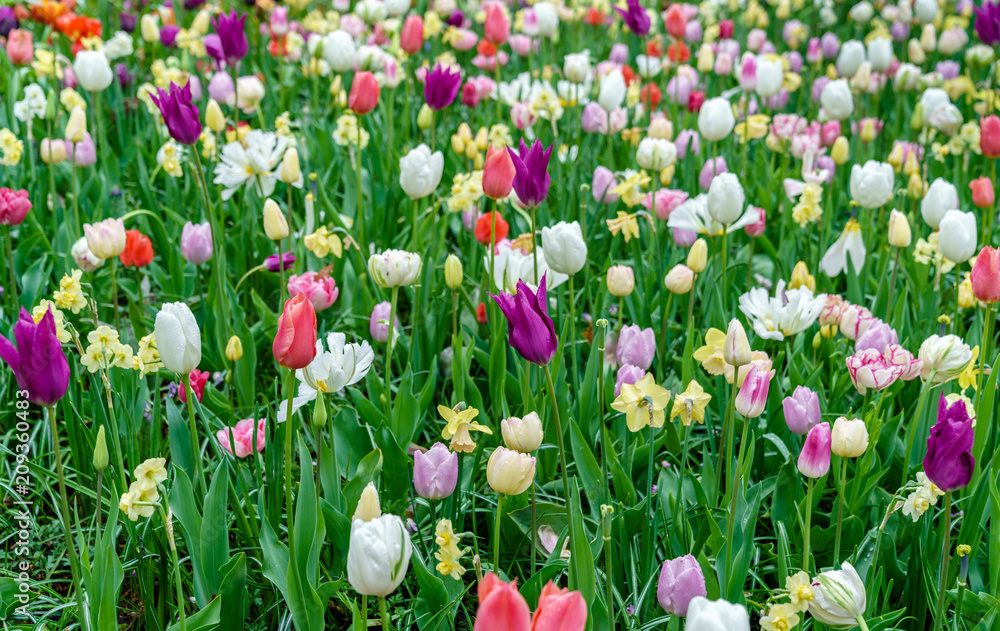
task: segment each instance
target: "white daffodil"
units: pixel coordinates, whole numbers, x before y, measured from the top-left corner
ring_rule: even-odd
[[[807,286],[789,290],[785,289],[785,281],[781,280],[778,284],[774,296],[769,296],[765,288],[755,288],[744,294],[739,299],[740,309],[751,321],[754,331],[761,337],[767,339],[782,340],[805,330],[816,321],[826,302],[826,294],[815,295]]]
[[[253,187],[259,186],[258,194],[262,197],[267,197],[273,192],[277,178],[276,168],[280,165],[289,141],[288,137],[279,137],[275,133],[252,130],[246,135],[243,143],[236,141],[227,144],[222,148],[221,162],[215,169],[214,183],[223,186],[222,196],[224,200],[230,199],[241,186]]]
[[[707,196],[703,193],[692,199],[689,199],[672,211],[668,220],[668,227],[714,236],[738,231],[749,225],[756,223],[760,220],[759,211],[755,207],[749,206],[737,220],[727,226],[714,220],[708,212]]]
[[[367,341],[348,344],[344,333],[332,332],[327,335],[327,346],[329,350],[325,350],[322,340],[316,341],[316,356],[306,368],[296,370],[296,378],[300,383],[297,396],[293,399],[293,413],[303,406],[315,400],[319,393],[329,394],[338,392],[347,386],[357,383],[367,375],[374,357],[373,350]],[[282,401],[279,406],[278,421],[283,423],[287,417],[287,401]]]
[[[848,271],[847,258],[851,258],[855,271],[860,271],[865,262],[866,250],[860,226],[856,220],[852,218],[846,224],[841,235],[831,246],[827,251],[820,262],[820,267],[828,276],[833,277]]]

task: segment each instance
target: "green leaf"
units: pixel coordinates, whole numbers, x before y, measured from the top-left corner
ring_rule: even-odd
[[[569,511],[570,527],[570,579],[569,584],[571,589],[579,590],[587,603],[589,609],[594,600],[596,593],[596,570],[588,533],[585,528],[579,497],[580,493],[578,483],[574,477],[571,492]],[[588,618],[588,626],[593,622]]]
[[[245,623],[247,606],[247,600],[246,580],[247,576],[246,555],[242,552],[232,557],[220,570],[224,577],[221,582],[219,598],[221,602],[221,607],[227,614],[220,620],[219,631],[242,631]]]
[[[195,596],[197,603],[203,607],[207,605],[215,592],[208,588],[202,561],[201,548],[202,517],[196,506],[190,480],[184,471],[175,461],[174,465],[175,475],[174,483],[171,489],[169,501],[172,513],[177,517],[187,545],[189,554],[192,560]]]
[[[216,597],[206,606],[193,615],[186,618],[186,631],[210,631],[218,628],[221,617],[222,602],[221,598]],[[177,622],[168,627],[166,631],[181,631],[181,625],[179,620]]]
[[[583,481],[585,491],[592,510],[598,508],[604,495],[604,487],[601,470],[593,453],[587,444],[583,434],[577,423],[570,419],[570,433],[573,458]]]
[[[229,558],[229,542],[228,527],[229,521],[227,512],[229,471],[227,461],[222,458],[215,472],[205,502],[204,514],[209,518],[202,520],[200,533],[201,541],[201,565],[206,581],[206,589],[214,594],[219,592],[223,574],[221,569]]]
[[[418,588],[414,611],[416,618],[415,622],[419,629],[430,631],[449,628],[448,622],[451,617],[449,598],[442,579],[427,570],[419,554],[415,551],[411,559]]]

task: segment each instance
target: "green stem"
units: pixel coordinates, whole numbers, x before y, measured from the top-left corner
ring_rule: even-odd
[[[951,515],[952,493],[949,491],[945,493],[942,528],[942,541],[939,582],[934,620],[941,628],[946,628],[945,609],[945,595],[947,591],[950,555]]]
[[[195,486],[200,486],[207,494],[201,461],[196,419],[194,405],[195,394],[189,383],[190,379],[188,375],[179,375],[178,376],[185,390],[189,417],[189,424],[192,455],[194,466]]]
[[[357,199],[356,219],[359,238],[359,245],[364,252],[366,248],[365,244],[364,231],[363,198],[362,181],[362,155],[361,140],[362,128],[360,116],[356,116],[356,122],[358,130],[357,158],[356,171]]]
[[[570,275],[568,279],[570,322],[569,336],[568,343],[570,351],[571,364],[573,375],[574,392],[580,392],[580,385],[577,359],[577,355],[575,331],[576,326],[575,305],[574,276]]]
[[[173,574],[177,598],[177,606],[179,613],[180,627],[181,631],[186,631],[186,622],[185,603],[179,558],[174,540],[172,535],[169,535],[168,542],[174,567]],[[168,521],[170,517],[160,504],[159,509],[165,527],[172,533],[172,526]]]
[[[116,278],[116,272],[115,259],[114,257],[110,259],[110,271],[112,290],[112,307],[114,315],[115,325],[116,330],[120,330],[120,321],[118,305],[118,298]]]
[[[840,558],[842,524],[844,504],[844,497],[846,493],[847,457],[841,457],[840,478],[840,492],[838,495],[838,508],[836,530],[834,542],[834,566],[839,566]]]
[[[495,529],[493,545],[493,571],[499,575],[499,547],[501,531],[501,523],[504,495],[498,492],[497,509],[495,520]]]
[[[383,631],[389,631],[391,627],[390,626],[390,620],[388,615],[387,608],[386,600],[384,596],[379,596],[379,604],[381,620],[382,627]]]
[[[223,290],[224,256],[225,250],[221,229],[216,223],[214,208],[209,192],[198,152],[192,150],[195,160],[195,164],[199,182],[201,187],[212,234],[213,252],[212,260],[213,272],[216,281],[219,304],[221,308],[225,333],[228,333],[229,322],[228,299]],[[228,340],[228,335],[224,335],[219,342],[224,345]],[[279,268],[283,269],[282,262],[279,257]]]
[[[613,554],[611,534],[612,530],[612,521],[613,513],[609,509],[603,519],[604,523],[603,528],[603,541],[605,560],[605,583],[608,614],[608,618],[610,622],[610,628],[615,628],[614,623],[615,618],[614,609],[612,572],[613,568]]]
[[[294,519],[293,515],[291,471],[292,457],[292,413],[295,388],[295,371],[290,369],[289,373],[287,393],[287,403],[285,425],[284,464],[285,482],[285,498],[287,518],[287,527],[289,539],[289,546],[291,550],[294,537]]]
[[[562,474],[562,482],[567,509],[567,511],[570,504],[570,489],[568,481],[568,472],[562,430],[555,389],[550,370],[549,365],[545,364],[543,367],[545,373],[553,407],[554,420],[556,425],[557,443]]]
[[[70,562],[71,573],[78,614],[81,620],[85,618],[79,574],[79,563],[74,539],[71,532],[69,505],[58,435],[58,427],[56,423],[56,406],[47,407],[53,444],[53,451],[56,462],[56,468],[61,504],[61,514],[66,540],[66,547]]]
[[[391,291],[391,299],[389,325],[388,335],[386,345],[385,368],[385,390],[387,417],[388,422],[392,427],[392,404],[391,381],[391,357],[395,331],[395,321],[399,287],[393,287]]]
[[[725,313],[728,307],[728,286],[726,282],[726,278],[728,255],[728,247],[727,243],[728,231],[728,225],[724,229],[722,236],[722,246],[721,250],[722,260],[722,270],[721,270],[723,302],[723,314]]]
[[[803,544],[804,548],[803,557],[803,564],[802,569],[808,573],[809,572],[811,517],[812,510],[814,482],[813,478],[807,478],[807,489],[805,515],[803,534]]]

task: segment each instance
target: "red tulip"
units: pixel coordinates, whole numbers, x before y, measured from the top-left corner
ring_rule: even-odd
[[[992,181],[986,177],[979,177],[970,182],[970,188],[972,192],[972,199],[975,206],[986,209],[994,207],[995,197]]]
[[[493,4],[487,10],[485,25],[485,39],[495,46],[500,46],[506,42],[510,34],[510,22],[499,5]]]
[[[529,607],[523,596],[517,591],[516,580],[509,583],[501,582],[493,572],[489,572],[479,584],[478,591],[480,603],[474,625],[474,631],[531,631],[531,621]]]
[[[1000,301],[1000,251],[990,246],[985,246],[977,256],[971,274],[972,291],[976,298],[984,302],[993,303]]]
[[[304,368],[310,364],[316,353],[317,323],[313,303],[300,292],[293,298],[287,301],[278,322],[278,329],[272,345],[273,356],[280,365],[291,370]]]
[[[144,267],[150,264],[153,258],[154,254],[150,238],[137,230],[127,230],[125,247],[119,256],[121,262],[125,267],[132,268]]]
[[[681,39],[685,37],[687,20],[679,3],[673,3],[668,9],[666,13],[665,22],[666,29],[669,34],[676,39]]]
[[[662,93],[658,86],[653,83],[648,83],[640,90],[640,102],[646,105],[647,99],[651,110],[656,108],[660,103],[662,99]]]
[[[406,19],[402,28],[400,39],[400,46],[407,54],[412,55],[419,51],[423,46],[424,41],[423,32],[424,27],[422,18],[418,15],[410,15]]]
[[[481,324],[486,324],[487,320],[487,315],[485,307],[485,303],[480,302],[476,309],[476,317],[477,321]]]
[[[492,239],[492,243],[495,243],[506,238],[509,233],[509,224],[505,221],[500,213],[495,211],[484,214],[477,219],[474,231],[475,237],[478,242],[485,245],[491,243],[490,233],[495,229],[494,239]],[[495,228],[493,224],[495,220]]]
[[[667,47],[667,56],[670,61],[677,63],[685,63],[691,58],[691,49],[682,41],[676,41],[675,43],[671,44]]]
[[[377,104],[380,90],[378,83],[373,73],[366,71],[355,73],[348,100],[348,105],[351,110],[360,115],[366,114],[372,111]]]
[[[491,199],[504,199],[510,194],[516,172],[512,159],[506,149],[494,149],[491,144],[489,148],[483,170],[482,182],[484,194]]]
[[[982,155],[989,158],[995,158],[1000,157],[1000,117],[995,115],[991,115],[981,119],[980,124],[980,142]]]
[[[691,112],[696,113],[700,111],[701,107],[705,101],[705,95],[703,91],[697,90],[690,93],[688,104],[688,110]]]
[[[721,39],[732,39],[734,32],[734,25],[733,21],[727,19],[719,22],[719,30],[720,28],[719,37]]]
[[[461,95],[461,101],[463,105],[472,108],[478,106],[480,99],[479,91],[475,85],[471,83],[465,83],[462,88]]]
[[[532,618],[532,631],[581,631],[586,627],[587,617],[587,606],[581,592],[560,588],[550,580],[543,588],[539,597],[538,606]]]
[[[14,29],[9,32],[6,48],[7,56],[14,65],[24,65],[29,63],[34,59],[33,42],[33,37],[30,31],[19,29]]]

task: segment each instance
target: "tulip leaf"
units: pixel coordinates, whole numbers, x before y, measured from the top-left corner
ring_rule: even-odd
[[[202,607],[207,606],[214,592],[208,585],[208,580],[205,575],[202,559],[202,516],[197,508],[190,480],[186,474],[175,461],[174,466],[175,473],[174,484],[171,490],[169,499],[171,511],[177,518],[187,544],[189,554],[192,560],[195,596],[197,603]]]
[[[220,597],[216,597],[196,613],[186,618],[186,631],[207,631],[218,628],[221,618],[222,600]],[[179,621],[169,626],[166,631],[181,631],[181,625]]]
[[[227,614],[220,620],[219,627],[220,631],[242,631],[245,623],[247,606],[247,598],[246,581],[247,575],[246,554],[242,552],[232,557],[220,570],[222,577],[218,598],[221,602],[221,608]]]
[[[365,456],[359,464],[354,476],[344,488],[345,510],[344,514],[350,518],[354,514],[363,491],[369,482],[372,482],[382,469],[383,463],[382,451],[376,449]]]
[[[583,514],[580,504],[580,493],[578,484],[575,477],[572,482],[569,511],[570,529],[570,588],[579,590],[587,603],[589,609],[594,601],[596,593],[596,570],[588,533],[585,528]],[[593,620],[588,619],[588,629]]]
[[[189,482],[194,476],[194,458],[191,450],[190,431],[188,425],[184,420],[182,416],[181,408],[168,398],[164,403],[166,408],[171,460],[175,468],[184,472]]]
[[[227,459],[221,459],[213,477],[205,502],[204,513],[209,519],[202,519],[200,533],[201,543],[200,547],[202,571],[206,580],[206,589],[211,593],[218,593],[223,575],[221,569],[229,558],[228,517],[227,513],[229,472]]]
[[[382,479],[384,494],[380,499],[383,503],[383,511],[389,513],[402,513],[406,503],[409,489],[409,479],[411,475],[411,459],[402,449],[387,426],[384,425],[374,433],[375,441],[382,453],[383,472]]]
[[[585,492],[592,511],[597,511],[603,499],[607,481],[603,480],[600,467],[590,448],[587,444],[583,434],[575,420],[570,419],[570,433],[573,458],[576,463],[578,472],[582,478]]]
[[[420,630],[434,631],[448,629],[453,603],[449,603],[449,598],[442,579],[428,570],[420,557],[419,553],[415,550],[411,558],[414,573],[419,589],[414,608],[416,618],[415,623]]]
[[[982,397],[979,402],[977,409],[977,420],[973,448],[973,456],[977,465],[974,479],[978,479],[978,472],[984,469],[985,463],[982,462],[984,451],[990,438],[991,429],[993,422],[998,377],[1000,377],[1000,354],[994,363],[990,374],[983,387]]]

